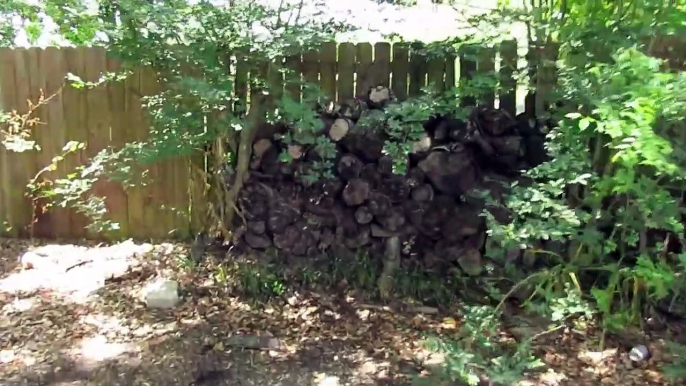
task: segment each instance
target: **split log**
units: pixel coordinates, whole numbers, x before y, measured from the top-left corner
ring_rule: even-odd
[[[356,221],[360,224],[366,224],[370,223],[373,219],[373,215],[370,212],[368,207],[366,206],[360,206],[355,212],[355,217]]]
[[[355,156],[350,154],[345,154],[339,161],[337,165],[337,170],[338,174],[343,180],[348,181],[359,178],[362,170],[363,166],[362,162]]]
[[[344,202],[349,206],[357,206],[363,204],[369,197],[370,193],[370,189],[369,185],[366,181],[359,179],[354,179],[349,181],[342,193],[342,197]]]
[[[333,142],[337,142],[341,140],[346,136],[353,126],[353,122],[347,118],[337,118],[333,123],[330,128],[328,132],[329,136]]]

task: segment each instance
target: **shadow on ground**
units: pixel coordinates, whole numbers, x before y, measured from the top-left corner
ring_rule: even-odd
[[[459,326],[459,317],[448,310],[442,313],[380,304],[366,304],[339,289],[312,291],[289,290],[283,295],[260,303],[236,296],[212,279],[213,271],[178,270],[178,258],[186,254],[184,246],[165,244],[155,247],[122,275],[107,280],[83,302],[44,287],[26,292],[26,284],[2,287],[3,283],[16,283],[12,275],[27,274],[16,264],[17,256],[26,248],[15,246],[3,250],[3,275],[0,284],[0,323],[0,375],[5,385],[280,385],[288,386],[387,385],[409,385],[417,374],[426,374],[432,364],[441,364],[441,357],[430,354],[421,347],[425,337],[432,336],[455,337]],[[543,371],[530,375],[524,385],[589,385],[612,384],[641,385],[669,385],[656,369],[657,358],[638,367],[626,362],[626,347],[608,339],[606,351],[596,351],[598,334],[546,334],[534,348],[547,365]],[[149,310],[141,299],[140,292],[145,283],[161,274],[178,280],[184,294],[183,301],[174,310]],[[69,271],[68,280],[50,282],[75,281],[96,271],[84,266]]]

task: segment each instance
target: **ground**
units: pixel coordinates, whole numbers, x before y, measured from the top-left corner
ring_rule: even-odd
[[[442,358],[423,349],[424,338],[434,335],[454,336],[460,323],[455,310],[403,305],[365,303],[342,288],[301,293],[287,289],[283,295],[261,302],[235,296],[221,284],[216,269],[188,270],[178,263],[187,255],[186,246],[178,244],[137,244],[130,241],[111,246],[93,245],[86,247],[0,240],[2,251],[0,267],[0,379],[8,385],[409,385],[415,377],[428,375]],[[604,351],[597,351],[599,335],[592,331],[560,330],[540,334],[534,350],[547,367],[529,375],[521,385],[668,385],[658,369],[665,360],[661,337],[629,332],[620,339],[607,337]],[[183,294],[182,303],[170,311],[149,310],[140,297],[141,288],[151,279],[160,275],[178,280]],[[647,344],[653,357],[637,366],[627,359],[628,348],[637,343]],[[506,333],[516,336],[526,323],[537,329],[535,319],[514,314]],[[38,254],[23,255],[40,244],[44,245]],[[662,326],[661,336],[669,338],[666,327]]]

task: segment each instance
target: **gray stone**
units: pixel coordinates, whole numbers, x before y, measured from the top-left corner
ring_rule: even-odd
[[[180,300],[178,292],[178,283],[172,280],[162,279],[157,279],[146,286],[143,292],[146,303],[149,308],[172,308],[176,306]]]

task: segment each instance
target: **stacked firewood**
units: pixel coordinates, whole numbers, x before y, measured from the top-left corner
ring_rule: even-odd
[[[393,174],[393,160],[383,153],[386,137],[383,130],[356,125],[362,116],[381,113],[388,104],[395,103],[391,90],[376,86],[363,98],[321,106],[321,118],[325,124],[321,133],[335,142],[338,154],[334,161],[333,177],[308,184],[299,179],[312,163],[321,159],[315,151],[296,145],[286,146],[274,138],[273,133],[287,128],[273,128],[268,135],[262,134],[256,139],[250,176],[238,202],[245,222],[236,234],[242,247],[261,250],[275,248],[290,256],[317,256],[334,246],[352,250],[364,248],[373,254],[383,255],[384,238],[398,237],[403,241],[403,257],[420,260],[427,265],[454,264],[470,275],[478,275],[483,269],[482,255],[486,238],[485,219],[480,214],[487,208],[498,221],[508,221],[508,213],[503,207],[489,205],[476,191],[489,191],[496,200],[502,199],[507,187],[521,171],[544,160],[543,137],[523,116],[515,118],[503,111],[488,107],[475,107],[466,121],[450,117],[435,116],[424,124],[425,134],[408,155],[408,168],[404,175]],[[286,162],[279,155],[286,150],[292,158]]]

